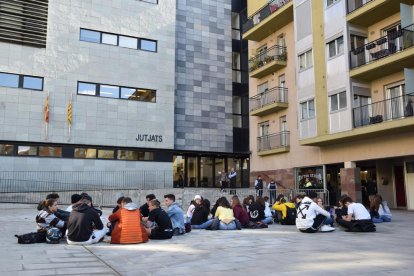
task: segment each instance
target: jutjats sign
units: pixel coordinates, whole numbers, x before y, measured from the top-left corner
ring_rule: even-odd
[[[163,137],[162,135],[144,134],[137,134],[136,141],[143,142],[163,142]]]

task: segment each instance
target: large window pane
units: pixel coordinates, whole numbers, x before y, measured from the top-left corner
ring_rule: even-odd
[[[213,179],[213,161],[211,157],[201,157],[200,160],[200,175],[201,187],[212,187],[214,186]]]
[[[98,150],[98,158],[105,159],[114,159],[115,154],[114,151],[115,150]]]
[[[14,145],[6,144],[0,144],[0,155],[13,155],[14,151]]]
[[[330,96],[331,111],[335,111],[338,110],[338,101],[337,94]]]
[[[96,31],[87,30],[83,29],[81,29],[80,34],[80,40],[83,41],[98,43],[100,43],[100,41],[101,33]]]
[[[229,187],[232,188],[233,188],[237,187],[237,188],[241,187],[241,176],[240,163],[240,159],[238,159],[228,158],[228,164],[229,170],[228,168],[228,173],[230,173],[232,168],[234,168],[235,172],[237,173],[236,180],[236,186],[234,187],[234,186],[232,187],[232,182],[230,182]]]
[[[62,157],[62,148],[60,147],[52,147],[40,146],[39,149],[39,156],[46,157]]]
[[[100,95],[101,97],[114,98],[119,98],[119,87],[115,86],[104,85],[100,85]]]
[[[339,93],[339,104],[340,102],[339,108],[345,108],[347,107],[346,92],[343,92]]]
[[[173,158],[173,187],[178,188],[183,188],[184,186],[184,176],[185,164],[185,160],[183,156],[178,156],[174,155]]]
[[[138,39],[129,37],[121,36],[119,36],[119,46],[133,49],[137,49],[138,43]]]
[[[75,158],[90,159],[95,159],[96,157],[96,149],[84,148],[75,148],[74,155]]]
[[[342,54],[344,49],[343,42],[343,38],[342,36],[338,38],[337,41],[338,54]]]
[[[223,158],[215,158],[215,170],[216,180],[214,184],[215,187],[221,187],[221,183],[220,182],[221,178],[221,174],[223,173],[227,173],[226,169],[225,168],[225,159]],[[228,186],[227,185],[226,183],[224,188]]]
[[[117,159],[122,160],[139,160],[138,152],[136,151],[122,150],[118,150],[117,153]]]
[[[6,87],[10,87],[17,88],[19,85],[19,75],[3,73],[0,73],[0,86]]]
[[[140,49],[143,50],[155,52],[157,51],[157,43],[158,42],[149,40],[141,39],[140,40],[141,45]]]
[[[333,41],[328,44],[329,50],[329,57],[334,57],[336,55],[335,42],[336,41]]]
[[[37,147],[35,146],[18,146],[18,155],[25,156],[36,156],[37,154]]]
[[[309,108],[308,106],[309,112],[309,118],[314,118],[315,116],[315,111],[314,100],[311,100],[307,103],[309,103]]]
[[[302,121],[303,119],[307,119],[308,118],[307,107],[307,102],[303,103],[301,103],[301,117]]]
[[[43,80],[42,78],[34,77],[24,76],[23,81],[23,88],[37,90],[43,90]]]
[[[116,45],[118,44],[117,39],[118,41],[118,36],[116,35],[103,33],[102,36],[102,43],[105,44]]]
[[[121,88],[121,98],[126,99],[138,101],[153,102],[155,102],[156,98],[156,92],[155,90],[145,89],[125,88]]]
[[[197,157],[188,157],[187,160],[188,164],[187,175],[187,187],[194,187],[198,186],[198,175],[197,170],[198,166]]]
[[[96,95],[96,84],[84,83],[79,82],[78,85],[78,94],[87,95]]]

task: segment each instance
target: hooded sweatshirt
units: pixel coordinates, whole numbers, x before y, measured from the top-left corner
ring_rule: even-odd
[[[330,219],[330,213],[325,210],[322,208],[311,199],[308,197],[304,197],[301,202],[297,210],[296,227],[299,229],[307,229],[312,227],[314,222],[314,220],[318,214],[319,214],[323,215]]]
[[[99,230],[103,229],[103,225],[100,219],[99,215],[95,209],[82,202],[74,204],[67,224],[68,228],[68,232],[67,236],[70,241],[81,242],[88,241],[92,235],[94,228]]]
[[[142,243],[148,241],[148,235],[141,222],[141,213],[136,204],[131,202],[127,204],[109,216],[109,221],[112,223],[116,222],[113,230],[111,236],[111,244],[131,244]]]
[[[178,228],[185,230],[184,229],[184,216],[183,211],[178,203],[174,202],[169,207],[167,211],[167,213],[171,220],[173,229]]]

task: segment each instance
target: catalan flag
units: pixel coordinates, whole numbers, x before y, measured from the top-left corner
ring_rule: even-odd
[[[69,127],[72,123],[72,101],[71,98],[68,104],[67,111],[67,120]]]
[[[44,110],[44,119],[46,124],[50,123],[49,122],[49,96],[47,96],[45,101]]]

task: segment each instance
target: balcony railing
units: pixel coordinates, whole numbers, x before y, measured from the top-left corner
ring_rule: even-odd
[[[270,104],[279,102],[280,103],[288,103],[288,99],[287,95],[288,89],[283,87],[274,87],[273,89],[267,90],[252,97],[251,97],[249,102],[250,110],[251,111],[264,107]]]
[[[257,148],[258,152],[275,149],[289,146],[289,140],[290,132],[288,131],[283,131],[281,132],[257,137]]]
[[[287,60],[287,56],[286,47],[276,45],[269,48],[266,52],[262,53],[261,53],[250,59],[249,60],[249,72],[251,72],[262,67],[267,64],[273,61],[285,61]]]
[[[350,51],[350,65],[351,69],[367,64],[390,55],[404,50],[413,46],[414,46],[414,24],[413,24],[397,31],[393,32],[374,41],[357,48]]]
[[[388,99],[370,104],[355,108],[353,108],[353,123],[355,128],[369,125],[381,123],[385,121],[389,121],[401,118],[409,117],[413,117],[413,105],[414,93]]]
[[[347,0],[347,12],[348,14],[362,7],[372,1],[374,0]]]
[[[241,21],[243,22],[242,27],[243,33],[245,33],[261,22],[265,19],[270,15],[286,4],[292,0],[272,0],[274,1],[269,1],[266,5],[261,8],[249,17]]]

